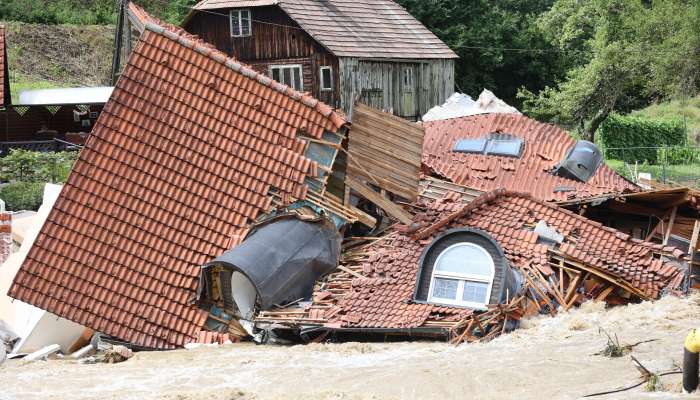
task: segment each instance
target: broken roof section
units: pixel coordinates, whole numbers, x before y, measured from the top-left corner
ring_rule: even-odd
[[[231,8],[241,8],[277,5],[284,11],[305,31],[337,57],[391,58],[408,59],[432,59],[439,58],[452,59],[458,57],[451,49],[403,8],[392,0],[220,0],[203,0],[193,7],[192,12]]]
[[[494,113],[442,120],[425,123],[426,133],[423,149],[423,163],[437,175],[444,177],[457,184],[483,191],[502,189],[525,192],[531,192],[534,197],[546,201],[561,201],[574,198],[585,198],[610,193],[620,193],[640,190],[637,186],[626,180],[604,164],[600,165],[591,179],[586,182],[569,179],[556,175],[552,171],[566,157],[568,152],[577,142],[564,131],[553,125],[539,122],[522,115]],[[455,145],[462,139],[477,139],[489,137],[489,135],[508,135],[523,142],[519,153],[515,156],[503,156],[456,152]]]
[[[207,315],[192,306],[200,267],[236,245],[251,222],[272,210],[273,196],[282,206],[304,198],[311,191],[304,182],[321,178],[317,162],[305,156],[308,142],[300,139],[299,134],[319,140],[328,134],[340,138],[346,120],[326,105],[259,74],[175,27],[146,21],[144,31],[65,186],[11,288],[8,295],[91,328],[144,347],[167,349],[184,345],[196,336]]]
[[[10,93],[9,72],[9,68],[7,60],[5,26],[0,24],[0,108],[11,104]]]
[[[452,329],[475,312],[470,309],[415,301],[419,273],[425,254],[436,240],[464,227],[488,234],[502,249],[510,266],[521,272],[534,292],[526,294],[544,304],[556,301],[542,295],[551,283],[562,277],[552,270],[563,264],[573,273],[567,279],[574,284],[564,285],[559,303],[564,309],[590,298],[618,297],[617,287],[627,291],[638,299],[656,299],[665,291],[683,287],[685,275],[678,262],[664,262],[660,256],[676,261],[682,256],[678,251],[669,252],[661,246],[638,240],[551,204],[533,198],[526,194],[500,190],[487,193],[466,205],[457,200],[460,193],[448,194],[447,199],[425,204],[426,212],[415,216],[412,228],[395,229],[369,246],[345,253],[343,267],[317,284],[312,305],[308,307],[294,307],[263,313],[258,318],[259,323],[278,323],[290,326],[321,326],[329,329],[400,330],[415,334],[432,329]],[[542,222],[563,236],[562,242],[553,244],[536,233],[536,226]],[[585,286],[585,291],[578,292],[578,284]],[[584,282],[590,276],[595,285]],[[511,299],[519,295],[511,290]]]

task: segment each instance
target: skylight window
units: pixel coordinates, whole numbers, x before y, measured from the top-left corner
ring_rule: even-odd
[[[516,157],[520,156],[523,143],[523,140],[519,138],[512,138],[508,139],[492,139],[489,141],[489,145],[486,151],[486,154],[507,156]]]
[[[453,152],[470,153],[515,157],[520,157],[523,148],[524,140],[513,135],[501,134],[493,134],[486,137],[476,138],[461,139],[454,145]]]
[[[479,139],[460,139],[455,145],[453,151],[457,152],[470,153],[484,153],[487,144],[487,140],[483,138]]]

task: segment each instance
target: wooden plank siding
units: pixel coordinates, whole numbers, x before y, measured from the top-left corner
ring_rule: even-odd
[[[454,59],[411,59],[399,60],[379,58],[366,59],[354,57],[336,57],[306,32],[278,6],[250,7],[252,22],[252,35],[248,37],[230,37],[229,8],[197,13],[187,20],[184,28],[191,33],[199,36],[230,56],[250,65],[258,71],[269,75],[269,66],[281,64],[302,64],[304,89],[323,102],[350,114],[354,101],[360,99],[367,104],[410,120],[417,120],[433,106],[442,104],[454,91]],[[320,70],[321,66],[331,66],[333,73],[333,90],[321,92],[320,87]],[[407,68],[413,68],[413,85],[404,86],[403,71]]]
[[[340,108],[338,81],[338,59],[319,44],[294,21],[277,6],[250,8],[252,23],[252,35],[248,37],[231,37],[229,21],[229,8],[194,15],[184,27],[189,32],[199,36],[204,40],[230,56],[250,65],[257,71],[269,75],[269,67],[273,65],[302,64],[304,90],[325,103],[334,107]],[[320,70],[321,66],[331,66],[333,73],[333,91],[320,91]]]
[[[358,102],[354,107],[352,125],[348,143],[348,151],[347,176],[359,180],[364,180],[368,182],[411,201],[415,201],[418,195],[424,130],[422,126],[416,123],[407,121],[398,117],[367,106]]]
[[[454,91],[454,61],[450,59],[422,60],[368,60],[356,58],[340,58],[340,99],[345,112],[350,112],[348,105],[359,99],[371,106],[411,120],[417,120],[431,108],[436,105],[442,104]],[[413,68],[413,87],[404,86],[403,73],[406,68]]]

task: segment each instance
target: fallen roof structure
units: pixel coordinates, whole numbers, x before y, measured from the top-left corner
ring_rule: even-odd
[[[422,204],[424,211],[416,216],[411,227],[399,226],[384,236],[345,250],[340,269],[317,283],[312,303],[293,306],[261,313],[257,319],[258,327],[376,332],[413,335],[442,333],[458,341],[491,338],[513,327],[507,324],[531,313],[555,313],[558,307],[565,309],[589,299],[604,300],[611,304],[658,298],[662,293],[683,290],[686,283],[685,261],[682,252],[639,240],[551,204],[521,193],[499,190],[484,194],[465,206],[461,201],[459,193],[451,193],[443,200]],[[496,268],[489,287],[492,294],[484,307],[463,307],[432,301],[428,293],[436,294],[431,275],[443,252],[464,242],[487,249]],[[522,275],[521,289],[504,291],[503,287],[513,288],[499,273],[510,268]],[[463,296],[467,298],[466,283]]]
[[[327,106],[253,71],[174,26],[158,23],[149,18],[144,25],[145,29],[55,205],[13,283],[8,295],[91,328],[142,347],[164,349],[180,347],[197,337],[207,315],[193,306],[200,267],[238,244],[253,221],[281,207],[313,197],[322,203],[327,179],[345,129],[345,118]]]
[[[483,191],[502,189],[532,193],[535,198],[547,201],[561,201],[574,198],[585,198],[611,193],[620,193],[640,190],[637,186],[626,180],[604,164],[596,163],[590,167],[596,172],[585,182],[555,173],[555,169],[566,159],[577,142],[561,129],[553,125],[539,122],[522,115],[512,114],[484,114],[460,118],[442,120],[425,123],[426,134],[423,149],[423,163],[432,173],[460,185]],[[470,145],[477,144],[488,147],[482,151],[456,151],[461,140],[468,140]],[[504,155],[488,152],[491,145],[502,145],[505,151],[517,147],[517,151]]]
[[[408,59],[442,58],[453,59],[458,57],[450,48],[402,7],[392,0],[362,0],[358,1],[342,0],[203,0],[194,6],[182,26],[197,12],[214,12],[219,9],[260,7],[265,6],[278,6],[315,40],[337,57]]]
[[[581,200],[572,200],[560,202],[561,206],[571,209],[591,219],[635,237],[678,248],[687,253],[691,260],[693,283],[693,287],[700,287],[700,190],[688,188],[656,189],[638,193],[605,195]]]
[[[0,24],[0,108],[11,104],[9,74],[9,68],[7,60],[5,26]]]

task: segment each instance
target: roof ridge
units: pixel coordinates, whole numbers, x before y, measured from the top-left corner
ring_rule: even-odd
[[[278,82],[267,76],[256,71],[248,65],[240,62],[234,58],[227,55],[195,35],[181,33],[165,24],[158,24],[151,16],[151,20],[144,23],[144,29],[163,36],[180,44],[186,47],[191,48],[203,55],[243,75],[275,90],[287,96],[320,113],[325,117],[332,121],[333,125],[339,128],[347,123],[346,118],[330,106],[324,103],[310,95],[304,94]]]

